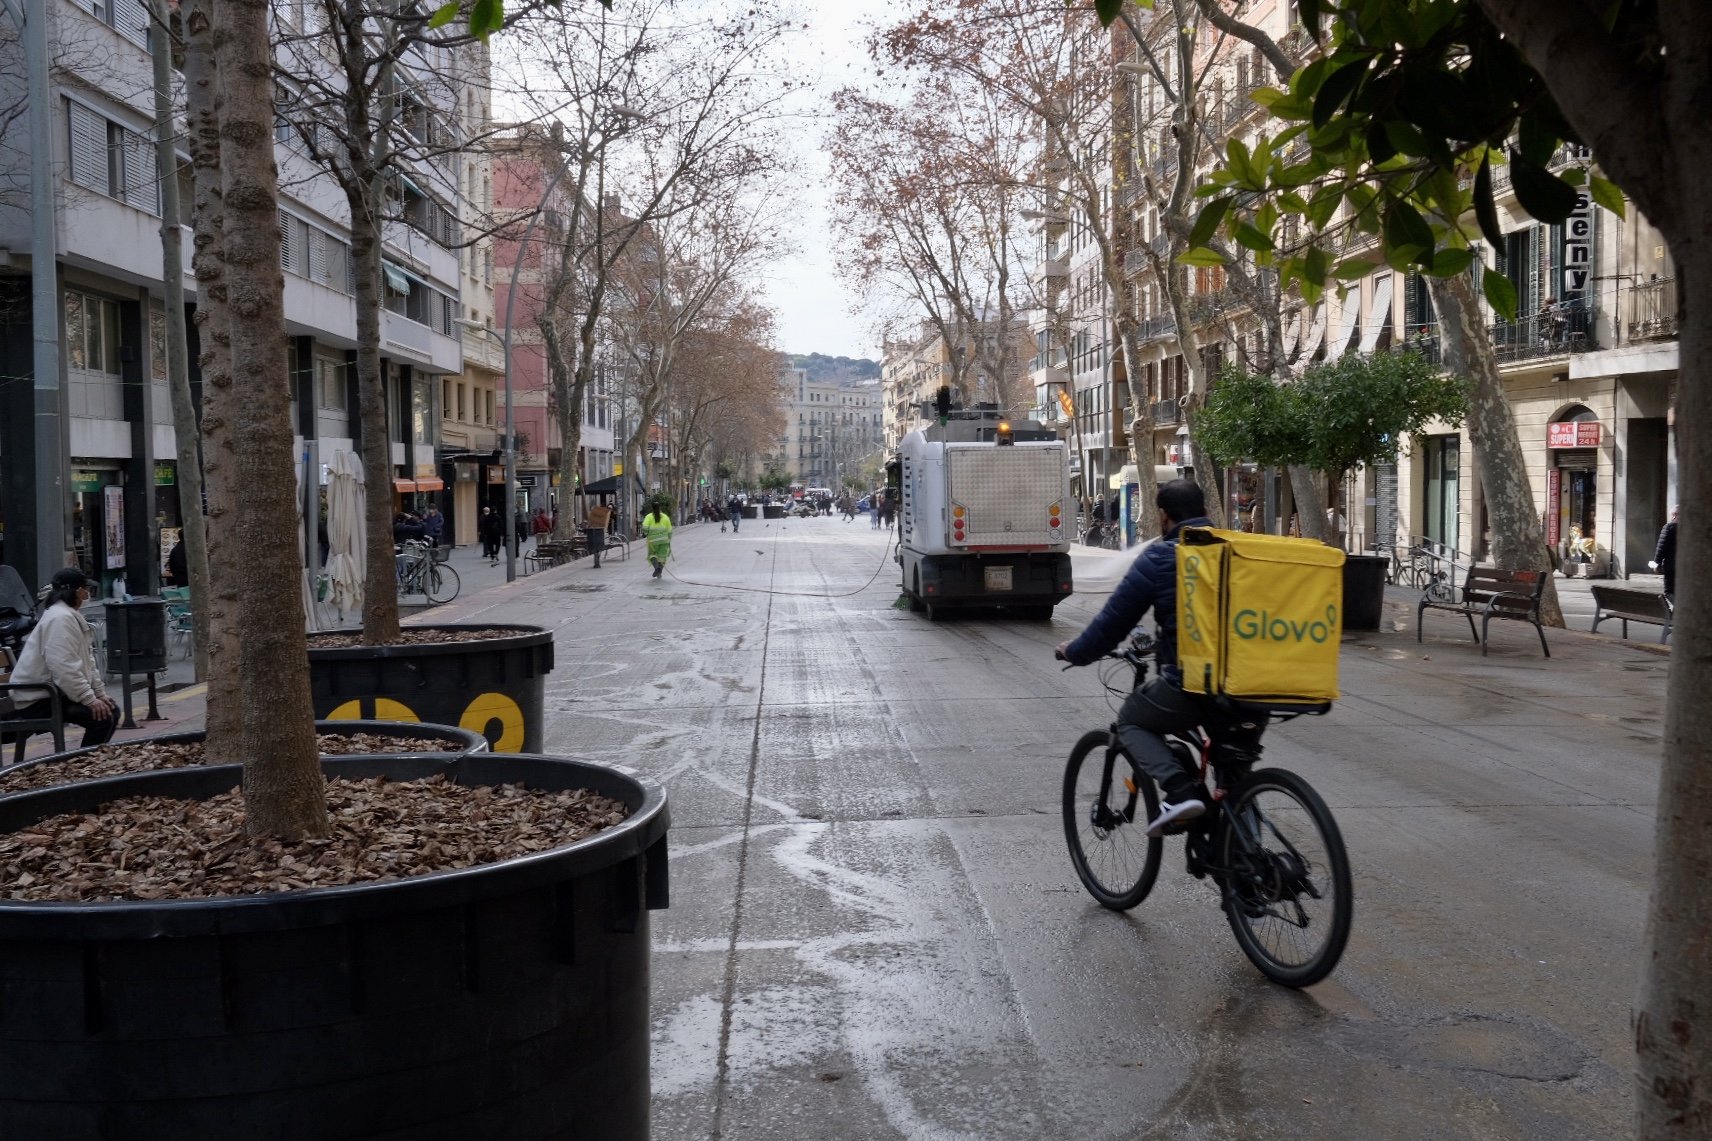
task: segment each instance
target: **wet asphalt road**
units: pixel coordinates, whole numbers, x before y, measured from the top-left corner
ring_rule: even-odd
[[[1062,759],[1079,734],[1111,719],[1094,670],[1059,671],[1049,648],[1081,627],[1103,596],[1079,594],[1048,624],[982,616],[934,624],[895,607],[897,577],[881,533],[836,519],[682,529],[670,577],[654,582],[643,559],[550,571],[450,618],[530,619],[556,627],[557,669],[548,679],[549,751],[629,765],[668,786],[672,812],[672,909],[654,915],[654,1137],[660,1140],[849,1138],[1613,1138],[1628,1131],[1628,1015],[1644,921],[1665,659],[1638,647],[1554,631],[1552,659],[1541,660],[1530,628],[1504,629],[1484,661],[1450,618],[1430,618],[1425,648],[1399,632],[1345,640],[1342,701],[1332,715],[1273,729],[1266,760],[1308,776],[1335,809],[1352,856],[1358,909],[1349,950],[1332,980],[1303,994],[1268,984],[1238,951],[1209,885],[1184,875],[1177,841],[1153,895],[1129,915],[1103,911],[1082,892],[1065,854],[1058,803]],[[1096,553],[1077,563],[1080,584],[1110,583],[1114,566]]]

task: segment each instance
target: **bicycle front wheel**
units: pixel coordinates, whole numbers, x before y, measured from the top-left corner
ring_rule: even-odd
[[[426,576],[426,595],[431,604],[443,604],[452,601],[458,594],[461,582],[457,571],[448,565],[442,564],[430,564]]]
[[[1063,780],[1062,802],[1063,826],[1073,866],[1086,889],[1103,907],[1126,911],[1145,899],[1157,877],[1162,856],[1163,840],[1145,835],[1147,823],[1158,814],[1157,797],[1152,781],[1134,763],[1122,746],[1113,742],[1109,731],[1090,731],[1078,741],[1067,762]]]
[[[1285,986],[1305,987],[1325,979],[1337,965],[1348,939],[1354,911],[1349,861],[1336,821],[1320,796],[1303,778],[1282,769],[1259,769],[1238,787],[1228,816],[1221,812],[1217,850],[1224,909],[1240,948],[1268,978]]]

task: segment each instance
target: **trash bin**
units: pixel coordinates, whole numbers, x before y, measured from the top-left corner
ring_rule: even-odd
[[[1390,560],[1384,556],[1362,555],[1348,555],[1342,569],[1344,601],[1343,626],[1345,630],[1379,630],[1383,616],[1385,580]]]
[[[123,602],[105,602],[107,660],[107,673],[138,675],[164,670],[167,664],[167,630],[166,599],[158,597],[139,597]]]

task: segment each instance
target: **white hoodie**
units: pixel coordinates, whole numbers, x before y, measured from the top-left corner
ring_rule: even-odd
[[[91,626],[79,610],[64,601],[50,607],[26,641],[10,680],[15,685],[53,685],[69,700],[86,706],[107,694],[94,658]],[[45,699],[51,694],[44,688],[37,690],[17,690],[12,694],[19,705]]]

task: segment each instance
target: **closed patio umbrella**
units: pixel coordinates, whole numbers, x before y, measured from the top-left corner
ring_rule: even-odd
[[[329,556],[326,569],[329,581],[329,599],[343,616],[346,611],[361,612],[365,569],[366,527],[364,512],[365,475],[362,463],[355,454],[347,451],[336,451],[331,455],[328,507]]]

